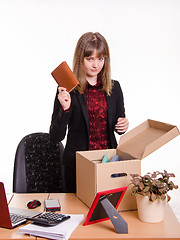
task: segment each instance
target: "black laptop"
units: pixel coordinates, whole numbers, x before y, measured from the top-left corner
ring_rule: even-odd
[[[40,214],[42,213],[37,211],[32,210],[22,209],[18,208],[8,207],[4,185],[1,181],[0,184],[0,227],[8,228],[11,229],[25,223],[27,218],[32,218]]]

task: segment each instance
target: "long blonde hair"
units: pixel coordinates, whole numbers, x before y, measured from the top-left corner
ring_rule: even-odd
[[[98,53],[98,57],[104,57],[104,60],[105,59],[103,68],[99,74],[100,78],[102,82],[102,89],[109,95],[111,94],[112,86],[111,76],[110,71],[111,73],[110,66],[110,58],[109,47],[106,40],[105,39],[100,33],[96,32],[95,33],[91,32],[86,32],[88,33],[83,34],[78,41],[75,49],[73,61],[73,72],[81,84],[75,89],[78,90],[80,94],[84,92],[86,86],[86,82],[84,68],[83,61],[84,63],[84,58],[87,57],[91,56],[93,53],[95,49]]]

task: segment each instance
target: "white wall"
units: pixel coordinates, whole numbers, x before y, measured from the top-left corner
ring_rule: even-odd
[[[0,80],[0,106],[1,113],[0,136],[0,154],[1,158],[0,177],[9,192],[12,190],[12,180],[14,157],[18,142],[27,134],[39,131],[48,132],[56,89],[56,84],[51,75],[52,70],[65,59],[71,68],[75,45],[80,36],[87,31],[98,31],[106,37],[110,47],[112,71],[112,78],[119,80],[123,89],[127,116],[130,122],[130,130],[148,118],[165,122],[176,125],[180,128],[180,113],[179,109],[180,97],[179,91],[180,65],[180,0],[174,0],[56,0],[0,0]],[[180,138],[178,137],[142,161],[142,174],[151,171],[165,169],[176,174],[175,183],[180,184],[180,176],[179,169],[180,153],[179,149]],[[177,216],[179,216],[178,207],[180,210],[180,190],[175,190],[170,194],[173,196],[171,204]]]

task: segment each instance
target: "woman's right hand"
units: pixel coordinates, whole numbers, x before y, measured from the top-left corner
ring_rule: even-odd
[[[58,87],[59,94],[58,95],[58,99],[64,111],[70,108],[71,102],[71,97],[69,93],[69,92],[66,91],[66,88],[62,87]]]

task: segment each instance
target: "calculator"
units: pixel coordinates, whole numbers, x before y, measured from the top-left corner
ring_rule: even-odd
[[[44,212],[42,213],[36,217],[32,218],[27,218],[27,220],[29,220],[33,222],[35,224],[49,226],[54,226],[63,222],[69,219],[70,217],[69,215],[57,213],[51,212]]]

